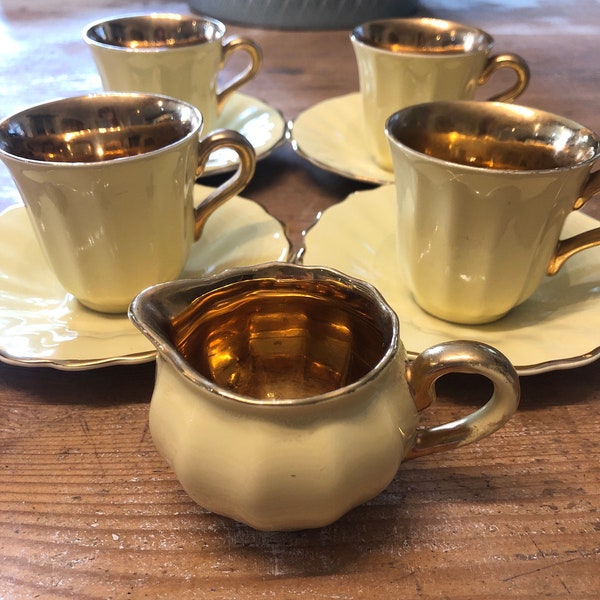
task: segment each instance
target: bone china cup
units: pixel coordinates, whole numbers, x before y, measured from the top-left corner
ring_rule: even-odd
[[[458,101],[426,103],[403,109],[389,118],[386,128],[393,156],[396,185],[399,259],[409,288],[418,304],[426,311],[444,320],[467,324],[493,322],[527,299],[536,289],[545,275],[554,275],[574,253],[600,244],[600,227],[567,239],[559,240],[566,218],[600,190],[600,172],[589,173],[600,155],[600,137],[585,127],[563,117],[527,107],[487,102]]]
[[[318,527],[331,523],[353,507],[375,496],[391,482],[402,461],[477,441],[501,427],[517,409],[519,394],[518,376],[506,358],[493,348],[476,342],[459,341],[441,344],[425,351],[409,364],[399,336],[398,318],[379,293],[368,284],[326,268],[272,263],[249,268],[233,269],[208,278],[163,283],[143,291],[130,306],[130,318],[157,348],[157,371],[149,418],[153,440],[190,496],[203,507],[263,530],[285,530]],[[450,372],[479,373],[493,382],[493,394],[484,406],[461,419],[434,427],[419,427],[419,413],[435,400],[435,381]]]
[[[260,47],[250,39],[234,36],[224,39],[226,31],[224,24],[214,19],[198,16],[167,13],[135,15],[98,21],[87,26],[83,32],[83,38],[90,48],[105,90],[128,92],[149,92],[171,96],[185,101],[197,107],[202,113],[205,125],[204,130],[207,134],[216,127],[216,120],[225,102],[230,95],[256,76],[262,62],[262,53]],[[218,89],[219,74],[226,61],[235,53],[244,51],[249,57],[249,63],[239,72]]]
[[[508,68],[516,73],[516,81],[511,88],[495,95],[489,100],[512,101],[523,93],[529,82],[529,69],[524,59],[513,53],[490,55],[495,42],[491,35],[484,31],[467,25],[431,18],[414,18],[410,19],[388,19],[372,21],[357,26],[352,32],[350,38],[356,56],[366,132],[366,142],[375,161],[384,169],[392,170],[391,156],[384,130],[386,120],[394,112],[409,105],[436,100],[473,100],[478,87],[486,82],[496,70]]]
[[[217,131],[201,140],[202,116],[195,107],[174,99],[157,95],[108,93],[57,100],[28,109],[0,121],[0,158],[7,166],[20,192],[38,241],[60,283],[86,307],[105,312],[125,312],[134,296],[149,285],[177,277],[187,259],[192,243],[199,238],[205,221],[223,203],[242,190],[253,175],[255,163],[254,151],[245,138],[234,131]],[[212,151],[222,147],[230,148],[238,154],[240,161],[237,171],[195,209],[193,202],[193,185]]]

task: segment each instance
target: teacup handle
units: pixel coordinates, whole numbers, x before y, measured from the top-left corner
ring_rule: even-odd
[[[441,376],[451,373],[471,373],[483,375],[493,383],[493,394],[484,406],[463,418],[441,425],[430,427],[418,427],[413,445],[404,460],[452,449],[475,442],[492,433],[504,425],[519,407],[520,387],[517,373],[507,358],[497,350],[483,343],[467,341],[452,341],[437,345],[422,352],[407,368],[407,379],[416,406],[419,411],[429,406],[436,398],[435,383]]]
[[[239,164],[235,173],[206,197],[194,210],[195,227],[194,232],[194,239],[198,241],[207,220],[213,213],[217,209],[229,199],[241,192],[251,180],[255,172],[256,160],[255,150],[248,140],[239,132],[231,130],[216,130],[198,142],[198,164],[195,177],[200,177],[211,153],[221,148],[229,148],[236,152],[239,158]]]
[[[478,81],[478,85],[482,85],[486,83],[494,72],[503,68],[507,68],[516,72],[517,79],[514,85],[506,91],[497,94],[489,98],[490,101],[511,102],[523,93],[529,84],[530,76],[530,70],[525,60],[517,54],[507,53],[506,54],[494,55],[488,58],[483,71]]]
[[[217,110],[220,112],[227,98],[236,90],[255,77],[259,70],[262,64],[262,50],[255,42],[249,39],[235,36],[229,38],[224,41],[222,49],[222,59],[221,66],[223,66],[231,55],[235,52],[240,51],[245,51],[249,56],[250,60],[247,66],[239,73],[226,82],[217,94]]]
[[[572,256],[583,250],[600,245],[600,227],[573,236],[558,242],[553,256],[547,268],[547,274],[552,275],[556,274],[565,262]],[[600,192],[600,171],[595,171],[589,178],[582,194],[575,203],[573,209],[577,210],[586,204],[591,197]]]

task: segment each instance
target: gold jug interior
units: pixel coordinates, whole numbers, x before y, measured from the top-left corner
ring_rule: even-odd
[[[358,381],[377,365],[389,347],[391,333],[385,325],[384,318],[364,297],[337,282],[324,282],[265,279],[237,282],[203,295],[171,319],[169,336],[177,352],[204,377],[221,387],[241,395],[259,399],[277,399],[304,398],[321,395]]]

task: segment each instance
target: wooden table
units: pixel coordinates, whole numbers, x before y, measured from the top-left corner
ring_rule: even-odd
[[[523,378],[521,410],[502,431],[473,446],[404,464],[389,489],[327,528],[293,533],[261,533],[210,513],[191,502],[154,448],[146,423],[154,376],[153,363],[74,372],[0,364],[0,597],[4,600],[40,598],[114,599],[135,598],[436,598],[460,599],[529,598],[598,598],[600,593],[600,363]],[[559,112],[600,131],[598,104],[600,4],[586,0],[570,2],[547,1],[534,8],[471,1],[465,9],[445,8],[442,0],[423,1],[423,13],[477,24],[496,36],[498,50],[512,50],[528,58],[533,79],[521,103]],[[43,3],[4,0],[0,6],[0,110],[7,115],[20,107],[61,96],[100,90],[100,81],[79,32],[88,21],[118,13],[155,10],[188,11],[184,3],[97,0],[89,5],[73,0],[48,0]],[[318,101],[358,89],[355,65],[346,31],[293,32],[230,27],[255,38],[264,47],[264,70],[245,91],[269,101],[289,119]],[[259,164],[256,176],[244,195],[262,204],[286,223],[295,245],[320,211],[366,186],[313,167],[284,145]],[[447,420],[482,398],[487,389],[480,381],[456,377],[442,383],[435,419]],[[0,209],[19,200],[4,167],[0,172]],[[585,210],[600,218],[600,204],[596,198]]]

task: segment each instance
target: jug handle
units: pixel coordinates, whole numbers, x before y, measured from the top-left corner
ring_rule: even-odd
[[[520,397],[519,378],[514,368],[505,356],[491,346],[478,342],[459,340],[440,344],[426,350],[419,355],[407,366],[406,375],[417,410],[423,410],[436,400],[435,383],[441,376],[451,373],[471,373],[485,376],[493,385],[493,393],[485,405],[464,417],[448,423],[431,427],[418,427],[412,447],[403,460],[409,460],[422,456],[452,449],[477,441],[499,429],[507,422],[517,409]]]

